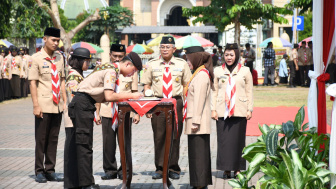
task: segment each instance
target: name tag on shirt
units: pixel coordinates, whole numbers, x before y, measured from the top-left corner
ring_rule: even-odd
[[[153,72],[162,72],[162,69],[153,69]]]
[[[42,66],[42,68],[49,68],[49,66]]]
[[[183,71],[182,68],[176,68],[178,69],[174,69],[173,71],[177,71],[182,72]]]
[[[227,76],[220,76],[221,79],[227,79]]]

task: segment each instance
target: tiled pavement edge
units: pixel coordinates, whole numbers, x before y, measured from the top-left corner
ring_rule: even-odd
[[[50,182],[43,184],[36,183],[34,179],[34,118],[32,112],[32,105],[31,98],[7,101],[0,104],[0,188],[63,188],[63,182]],[[161,180],[152,180],[151,175],[154,170],[154,150],[152,130],[149,119],[144,116],[139,124],[132,127],[132,146],[133,168],[134,174],[131,187],[147,189],[152,188],[162,188]],[[104,181],[99,177],[103,174],[102,161],[102,135],[101,126],[94,126],[93,169],[95,180],[102,188],[120,188],[122,182],[118,179]],[[213,185],[208,188],[224,189],[233,188],[228,183],[228,181],[221,178],[223,172],[216,170],[216,161],[217,149],[215,122],[212,122],[211,147],[212,173]],[[189,183],[187,148],[187,136],[183,134],[181,139],[180,156],[180,164],[182,171],[180,180],[172,180],[172,188],[190,188]],[[56,172],[62,174],[63,170],[64,140],[65,141],[64,125],[62,124],[60,131],[57,156]],[[247,144],[256,141],[256,137],[247,137]],[[256,182],[261,175],[259,174],[252,179],[251,183],[256,184]],[[117,151],[117,158],[119,161],[119,151]]]

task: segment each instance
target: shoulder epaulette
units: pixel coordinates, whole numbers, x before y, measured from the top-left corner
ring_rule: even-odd
[[[116,68],[113,64],[107,63],[103,63],[105,64],[102,64],[98,66],[97,65],[94,69],[87,77],[94,73],[98,71],[109,69],[114,69],[117,73],[119,72],[119,68]]]
[[[66,78],[66,82],[68,82],[74,80],[75,80],[79,83],[84,80],[83,79],[83,78],[77,75],[70,75]]]

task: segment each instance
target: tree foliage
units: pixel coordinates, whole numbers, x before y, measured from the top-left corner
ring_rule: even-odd
[[[11,32],[11,37],[18,38],[34,38],[43,36],[43,32],[46,27],[51,25],[51,20],[49,15],[36,4],[34,0],[19,0],[13,2],[12,12],[11,17],[14,21],[11,29],[12,33]]]
[[[284,7],[288,8],[292,8],[290,9],[297,8],[301,9],[300,12],[300,14],[302,14],[309,10],[309,9],[312,10],[313,4],[313,0],[292,0]]]
[[[304,16],[304,29],[303,31],[299,31],[299,40],[297,41],[302,41],[304,39],[312,36],[312,19],[313,15],[311,11],[308,11],[304,14],[301,15]]]
[[[101,19],[96,21],[89,24],[74,37],[75,41],[86,41],[96,43],[95,39],[98,33],[99,38],[105,32],[109,34],[111,36],[115,36],[115,32],[118,28],[122,28],[130,25],[133,24],[133,14],[129,9],[122,7],[119,5],[114,5],[116,6],[111,6],[104,8],[101,9],[99,13],[101,17]],[[90,15],[90,12],[85,11],[77,16],[76,19],[77,22],[80,22]]]
[[[274,6],[270,4],[264,4],[257,0],[212,0],[210,5],[206,7],[198,6],[190,8],[183,8],[183,15],[189,17],[197,17],[193,22],[194,24],[198,22],[213,24],[217,27],[219,31],[223,32],[227,26],[233,23],[236,29],[240,30],[238,26],[242,25],[249,29],[252,29],[254,24],[262,23],[261,18],[271,20],[277,23],[288,23],[288,20],[281,16],[287,14],[292,14],[292,11],[288,9]],[[239,31],[235,37],[235,41],[238,42],[239,40]]]
[[[10,12],[12,5],[11,1],[9,0],[2,0],[1,2],[0,11],[1,15],[0,18],[0,22],[2,26],[1,25],[0,34],[0,39],[5,38],[9,36],[11,30],[10,29]]]

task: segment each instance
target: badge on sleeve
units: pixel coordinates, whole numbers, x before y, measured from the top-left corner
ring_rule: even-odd
[[[129,83],[125,84],[125,88],[128,89],[129,88],[129,84],[127,84]]]
[[[176,77],[175,81],[176,79],[176,82],[179,82],[179,77]]]

